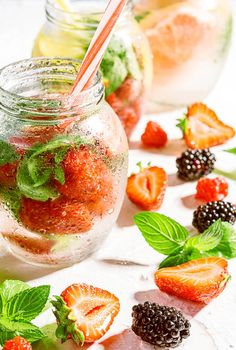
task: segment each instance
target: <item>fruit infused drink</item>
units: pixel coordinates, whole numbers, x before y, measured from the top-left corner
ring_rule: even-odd
[[[152,75],[152,58],[150,48],[147,40],[144,34],[133,17],[130,4],[128,4],[117,24],[116,28],[105,54],[100,67],[102,73],[105,86],[105,91],[106,99],[113,108],[119,117],[125,129],[127,135],[129,136],[140,118],[142,113],[145,95],[151,83]],[[83,59],[108,1],[104,0],[98,2],[92,1],[85,1],[79,0],[71,3],[71,10],[66,11],[59,8],[56,1],[52,0],[48,0],[46,6],[46,22],[36,39],[33,50],[33,56],[52,56],[69,57],[79,59]]]
[[[232,15],[228,0],[213,0],[209,1],[203,0],[141,0],[136,2],[135,12],[138,20],[142,28],[148,37],[154,58],[154,75],[153,84],[149,98],[150,103],[149,107],[150,111],[156,111],[168,108],[174,108],[200,101],[207,96],[216,82],[223,67],[229,49],[232,30]]]
[[[127,173],[127,141],[122,125],[112,109],[104,100],[104,89],[99,72],[94,78],[89,87],[79,94],[75,104],[71,104],[69,93],[72,87],[81,64],[76,60],[39,58],[20,62],[4,68],[0,73],[0,100],[1,104],[0,115],[1,124],[0,135],[1,150],[0,155],[0,232],[13,253],[22,259],[37,264],[68,265],[83,259],[97,249],[108,233],[118,216],[124,195]]]

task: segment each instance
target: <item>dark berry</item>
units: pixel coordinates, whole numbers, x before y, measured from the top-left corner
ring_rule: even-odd
[[[230,224],[234,224],[236,220],[236,206],[233,204],[229,202],[219,201],[214,201],[208,203],[204,205],[200,205],[194,212],[193,217],[193,221],[192,223],[194,227],[198,229],[199,232],[203,232],[217,220],[220,219],[225,222],[229,222]]]
[[[153,345],[156,345],[162,348],[173,348],[177,347],[181,343],[183,339],[187,338],[190,334],[189,330],[191,326],[189,321],[185,319],[182,313],[173,307],[161,306],[155,303],[146,302],[143,304],[134,305],[132,315],[133,319],[132,328],[133,332],[137,335],[143,340]]]
[[[208,149],[196,150],[189,149],[182,153],[181,157],[176,159],[176,164],[178,171],[178,177],[186,181],[191,181],[196,180],[211,173],[213,170],[216,159],[215,155]]]

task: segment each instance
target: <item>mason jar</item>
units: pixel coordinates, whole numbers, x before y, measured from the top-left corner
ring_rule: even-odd
[[[24,261],[35,264],[66,266],[80,261],[99,248],[118,216],[124,196],[127,176],[127,139],[123,128],[116,114],[104,99],[104,88],[99,72],[96,76],[90,86],[79,95],[75,104],[68,93],[73,85],[80,66],[79,61],[67,59],[45,58],[38,58],[11,64],[0,71],[0,233],[12,253]]]
[[[105,91],[106,99],[113,108],[119,117],[125,129],[127,135],[129,136],[140,119],[143,109],[146,92],[150,86],[152,77],[152,57],[150,48],[147,40],[144,34],[135,20],[132,11],[131,5],[129,2],[117,25],[113,36],[106,52],[100,68],[102,73],[105,86]],[[68,57],[78,59],[83,59],[100,20],[108,0],[92,1],[77,0],[71,3],[71,7],[70,11],[66,11],[59,8],[55,0],[47,0],[46,5],[46,21],[35,41],[32,53],[34,57],[43,56],[53,56]]]
[[[154,76],[152,88],[149,95],[149,110],[153,112],[167,108],[177,108],[200,101],[208,95],[217,81],[224,65],[229,50],[232,33],[232,13],[228,0],[138,0],[136,2],[135,9],[136,17],[146,34],[153,52],[154,62]]]

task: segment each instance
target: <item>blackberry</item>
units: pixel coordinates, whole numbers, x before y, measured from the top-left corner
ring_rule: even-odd
[[[182,153],[181,157],[176,159],[176,164],[178,171],[177,173],[178,177],[186,181],[191,181],[196,180],[211,173],[213,170],[216,159],[215,155],[208,149],[196,150],[189,149]]]
[[[193,221],[192,223],[195,228],[197,228],[200,233],[203,232],[212,224],[217,220],[220,219],[225,222],[229,222],[230,224],[234,224],[236,220],[236,206],[229,202],[219,201],[214,201],[208,203],[204,205],[201,205],[194,211],[193,216]]]
[[[182,313],[173,307],[161,306],[155,303],[146,302],[143,304],[134,305],[132,315],[133,319],[132,328],[133,332],[140,337],[144,341],[157,346],[164,348],[173,348],[177,347],[181,343],[183,339],[187,338],[190,334],[189,330],[191,326],[189,321],[185,319]]]

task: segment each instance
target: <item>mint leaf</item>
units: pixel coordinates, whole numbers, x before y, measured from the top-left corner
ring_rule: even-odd
[[[29,160],[26,156],[21,163],[18,169],[17,174],[17,184],[20,191],[24,196],[32,199],[42,201],[46,201],[49,199],[54,199],[58,197],[58,191],[53,187],[47,184],[41,185],[35,188],[35,184],[31,177],[29,173],[28,166],[28,162]]]
[[[193,260],[201,258],[205,255],[198,250],[199,249],[193,248],[189,248],[187,249],[185,248],[182,250],[177,254],[173,254],[164,259],[159,266],[159,268],[170,267],[179,265],[187,262]]]
[[[230,224],[226,222],[222,222],[223,230],[223,234],[220,242],[217,247],[207,252],[209,255],[223,257],[227,259],[235,258],[236,256],[236,231],[234,227]]]
[[[1,293],[0,295],[0,314],[2,314],[3,308],[3,299]]]
[[[20,159],[20,157],[17,153],[14,147],[8,143],[2,140],[0,140],[0,166],[10,163],[14,163],[16,161]]]
[[[0,198],[3,198],[3,200],[5,204],[15,217],[18,219],[20,207],[21,205],[21,194],[17,188],[12,189],[6,188],[0,186]]]
[[[29,341],[31,343],[43,338],[44,337],[44,333],[36,326],[29,322],[17,322],[9,320],[1,316],[0,321],[0,344],[3,345],[5,341],[11,339],[16,336],[18,335],[23,337]]]
[[[60,182],[63,186],[65,183],[65,174],[63,168],[61,166],[57,165],[54,170],[55,172],[55,179],[59,181],[59,184]]]
[[[4,302],[4,304],[8,302],[12,297],[21,292],[25,290],[30,288],[30,286],[24,282],[17,280],[5,280],[4,282],[0,284],[0,295],[2,298]]]
[[[225,152],[226,152],[234,154],[236,154],[236,147],[231,149],[225,150]]]
[[[148,16],[151,12],[149,11],[145,11],[141,12],[137,15],[135,17],[136,21],[140,23],[140,22]]]
[[[8,318],[15,321],[17,320],[26,321],[30,321],[32,320],[41,313],[47,303],[50,291],[50,286],[44,285],[46,286],[41,286],[27,289],[15,295],[10,299],[6,305],[6,314]]]
[[[189,235],[188,231],[181,225],[174,220],[162,214],[149,212],[144,212],[134,216],[135,223],[138,227],[142,234],[145,239],[150,246],[160,253],[167,255],[174,253],[178,249],[184,246],[186,240]]]
[[[58,350],[63,348],[63,345],[62,345],[58,342],[56,337],[55,334],[57,328],[57,324],[55,323],[51,324],[50,324],[43,327],[42,330],[45,335],[45,338],[42,339],[33,344],[33,349],[36,350]]]
[[[205,231],[201,234],[195,236],[187,240],[186,244],[186,248],[188,248],[192,247],[197,249],[200,251],[208,251],[215,248],[220,242],[223,235],[224,228],[222,223],[220,219],[215,222]]]
[[[223,176],[232,180],[236,180],[236,170],[230,171],[232,172],[227,172],[220,169],[215,168],[213,171],[215,174]]]

